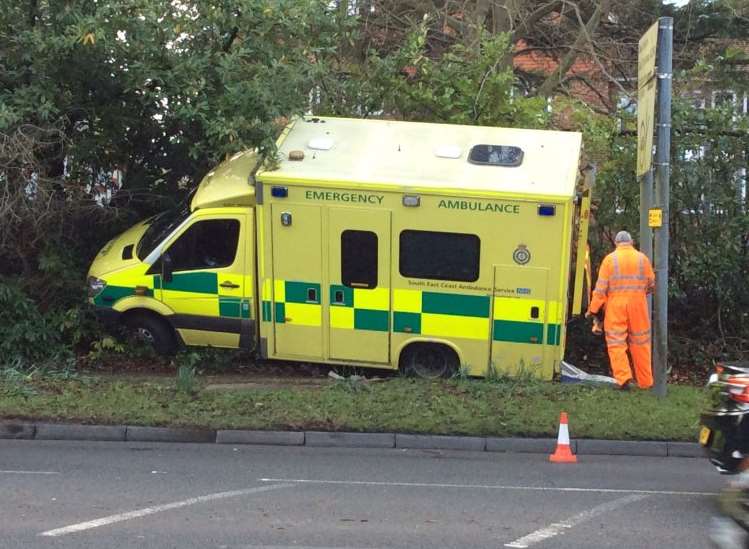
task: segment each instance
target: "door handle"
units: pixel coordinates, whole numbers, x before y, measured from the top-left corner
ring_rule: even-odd
[[[228,281],[224,281],[219,285],[223,288],[228,288],[235,289],[240,287],[240,285],[232,283],[233,282]]]

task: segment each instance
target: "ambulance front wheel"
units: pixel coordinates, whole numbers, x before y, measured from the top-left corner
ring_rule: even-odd
[[[428,379],[445,378],[450,377],[458,371],[459,363],[458,357],[454,350],[445,345],[428,343],[415,343],[407,347],[401,355],[400,368],[406,374]]]
[[[152,347],[157,354],[164,356],[172,355],[176,353],[178,345],[176,334],[170,324],[162,318],[154,314],[142,313],[133,313],[127,317],[125,321],[128,328],[137,340]]]

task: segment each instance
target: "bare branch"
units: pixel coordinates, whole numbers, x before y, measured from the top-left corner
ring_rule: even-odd
[[[603,14],[608,13],[610,0],[600,0],[590,18],[580,31],[577,38],[568,52],[560,62],[558,68],[550,74],[537,90],[537,95],[544,97],[550,96],[553,91],[562,81],[573,65],[577,58],[577,50],[581,49],[583,45],[589,37],[593,35],[599,24]]]

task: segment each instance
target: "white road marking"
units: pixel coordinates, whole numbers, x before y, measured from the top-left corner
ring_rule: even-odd
[[[200,496],[179,501],[108,516],[39,533],[40,536],[55,537],[87,530],[116,523],[143,517],[161,512],[207,502],[223,499],[237,497],[291,487],[294,484],[276,484],[272,485],[256,487],[247,489],[222,492]]]
[[[258,482],[278,482],[300,484],[315,484],[377,486],[408,487],[443,488],[503,490],[550,492],[571,492],[611,494],[631,494],[677,496],[715,496],[719,494],[714,492],[651,490],[596,488],[558,487],[552,486],[528,486],[460,484],[434,483],[394,482],[329,480],[300,479],[260,478]]]
[[[56,475],[61,473],[52,471],[35,471],[13,470],[0,470],[0,474],[6,474],[29,475]]]
[[[505,547],[522,549],[526,548],[564,533],[566,531],[584,522],[623,506],[649,497],[648,495],[634,494],[608,502],[599,505],[561,521],[535,531],[510,543],[504,544]]]
[[[319,546],[305,546],[295,545],[291,546],[285,545],[243,545],[240,549],[378,549],[376,548],[371,548],[344,546],[329,547]],[[232,546],[219,546],[219,549],[228,549]]]

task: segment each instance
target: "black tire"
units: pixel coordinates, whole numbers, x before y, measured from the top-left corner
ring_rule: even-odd
[[[450,378],[458,371],[459,360],[455,352],[445,345],[433,344],[413,344],[403,351],[400,363],[401,370],[407,375],[427,379]]]
[[[151,346],[157,354],[164,356],[170,356],[176,353],[178,346],[178,341],[175,333],[171,325],[165,320],[153,314],[134,313],[126,319],[126,326],[136,340]]]

